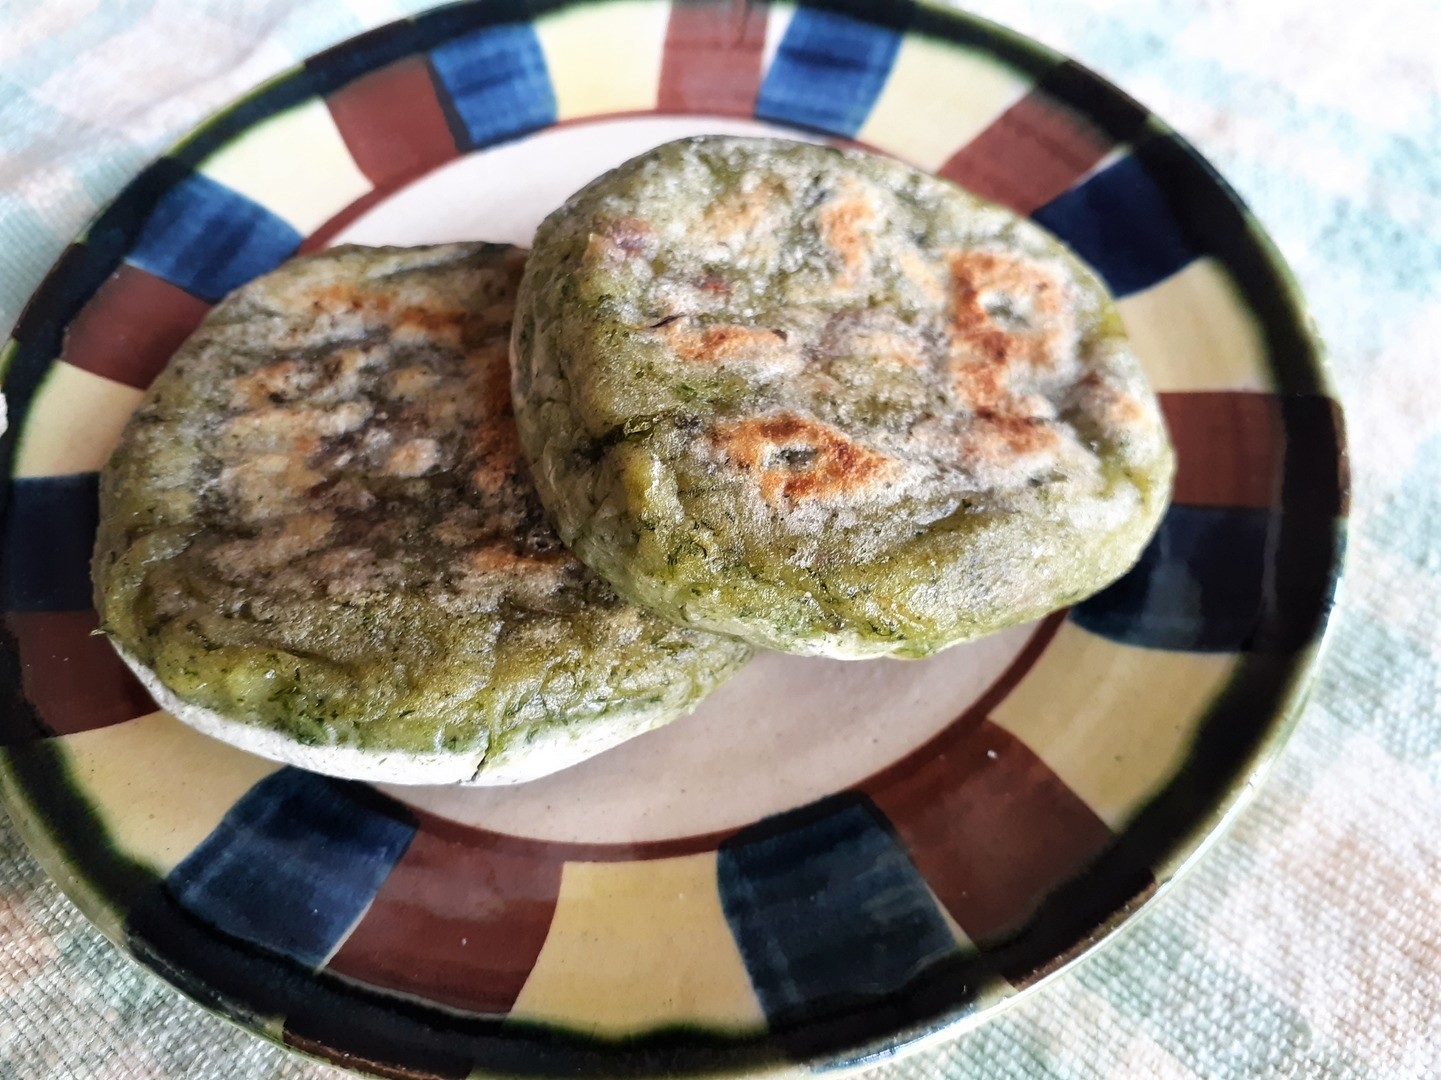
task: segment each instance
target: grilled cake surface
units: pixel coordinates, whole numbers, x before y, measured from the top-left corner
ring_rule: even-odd
[[[92,569],[103,630],[164,704],[195,726],[267,756],[338,775],[401,782],[506,782],[544,774],[686,712],[749,656],[741,643],[676,624],[627,603],[564,548],[545,517],[520,454],[510,402],[507,342],[524,252],[496,245],[458,244],[414,249],[341,248],[298,259],[238,290],[217,307],[153,385],[102,475],[102,522]]]
[[[782,140],[699,136],[658,147],[593,182],[543,222],[520,289],[513,345],[516,417],[539,492],[566,543],[625,597],[686,622],[780,650],[838,656],[919,655],[1046,613],[1101,589],[1134,563],[1166,506],[1174,462],[1159,410],[1103,284],[1044,230],[928,174],[874,155]]]

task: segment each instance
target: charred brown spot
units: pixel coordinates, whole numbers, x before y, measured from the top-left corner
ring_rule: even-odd
[[[350,312],[361,312],[383,314],[389,310],[391,302],[390,297],[349,283],[337,283],[315,290],[311,295],[311,309],[318,313],[339,314]]]
[[[657,240],[653,227],[646,221],[633,217],[620,217],[606,221],[599,232],[591,234],[583,260],[589,264],[602,263],[612,265],[620,265],[630,258],[649,254],[655,248]]]
[[[513,427],[514,423],[513,404],[511,393],[511,372],[508,362],[491,364],[486,371],[482,396],[486,417]]]
[[[875,221],[875,209],[864,195],[854,194],[826,202],[820,209],[818,219],[822,235],[827,245],[837,252],[848,274],[853,275],[861,270],[869,253],[870,227]]]
[[[568,563],[572,557],[565,547],[549,550],[523,551],[517,550],[512,540],[507,538],[473,547],[464,557],[470,569],[486,573],[514,573],[529,570],[536,567],[553,567]]]
[[[1048,417],[1036,415],[1034,400],[1026,398],[1026,382],[1057,367],[1075,332],[1075,318],[1059,280],[1046,267],[1013,255],[984,251],[955,252],[948,261],[952,288],[951,375],[958,400],[974,412],[964,439],[964,455],[977,465],[1002,466],[1017,459],[1055,452],[1062,439]]]
[[[731,290],[728,281],[719,275],[712,273],[708,273],[692,279],[691,284],[696,289],[716,295],[728,296]]]
[[[292,400],[304,393],[315,380],[317,373],[294,360],[283,360],[262,366],[232,379],[230,385],[230,407],[235,410],[255,409],[268,404]]]
[[[831,500],[863,492],[894,472],[894,462],[885,455],[858,444],[835,427],[790,412],[744,420],[715,427],[710,438],[732,464],[744,472],[754,474],[762,497],[771,504],[812,500]]]
[[[408,302],[398,307],[394,297],[385,292],[345,283],[326,286],[311,293],[310,309],[317,315],[355,315],[380,329],[388,329],[393,336],[417,339],[432,339],[445,344],[472,344],[504,330],[503,320],[484,313],[472,312],[439,298],[433,303]]]
[[[607,230],[607,236],[618,248],[629,253],[636,253],[646,250],[654,240],[654,230],[648,223],[638,218],[627,217],[614,220]]]
[[[513,478],[519,469],[522,455],[510,392],[510,370],[508,364],[491,364],[484,372],[478,385],[471,390],[480,404],[471,432],[470,456],[473,466],[469,480],[475,490],[492,494],[501,493],[513,484]]]
[[[981,362],[957,363],[953,358],[951,375],[958,398],[963,402],[977,409],[994,409],[1002,406],[1008,393],[1006,369],[1000,364]]]
[[[748,189],[734,190],[724,195],[708,207],[702,220],[701,232],[721,240],[731,240],[751,234],[764,219],[771,208],[781,204],[787,194],[785,185],[779,180],[769,179]]]
[[[789,359],[788,336],[783,331],[732,324],[716,325],[698,329],[682,322],[669,322],[662,326],[669,344],[681,358],[691,362],[722,363],[749,360]]]
[[[1013,256],[987,251],[966,251],[953,254],[948,261],[951,277],[953,354],[960,363],[980,363],[1006,367],[1025,365],[1037,370],[1054,367],[1060,350],[1074,331],[1074,321],[1060,283],[1045,267]]]
[[[1115,380],[1104,376],[1098,372],[1092,371],[1087,373],[1078,383],[1072,397],[1074,404],[1081,410],[1102,423],[1108,430],[1134,429],[1145,425],[1148,418],[1147,411],[1140,400]]]
[[[1059,436],[1046,419],[1041,417],[980,410],[975,414],[971,438],[973,449],[983,448],[995,451],[1004,451],[1012,455],[1025,455],[1041,452],[1055,446]]]
[[[395,330],[428,337],[432,336],[446,340],[457,340],[461,338],[469,317],[467,313],[461,309],[409,306],[396,311],[391,320]]]

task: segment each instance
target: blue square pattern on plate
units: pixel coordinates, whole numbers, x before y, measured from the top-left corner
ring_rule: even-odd
[[[158,201],[127,260],[202,299],[216,301],[239,286],[277,267],[297,250],[302,238],[297,230],[260,204],[198,172],[184,177]]]
[[[745,829],[723,844],[718,853],[718,879],[724,910],[763,1008],[772,1022],[807,1010],[827,1000],[886,995],[906,985],[919,971],[958,953],[957,945],[927,884],[883,823],[884,819],[864,797],[843,794]]]
[[[1115,584],[1074,607],[1071,619],[1089,631],[1126,644],[1159,649],[1209,652],[1253,649],[1267,619],[1281,614],[1267,611],[1267,550],[1275,515],[1268,509],[1177,505],[1170,507],[1137,564]]]
[[[11,483],[0,552],[3,577],[0,581],[0,601],[9,612],[82,611],[92,608],[90,561],[98,524],[98,476],[94,472],[61,476],[18,478]]]
[[[557,106],[546,63],[534,28],[528,24],[512,24],[475,31],[430,51],[430,62],[453,112],[452,125],[458,122],[461,130],[452,131],[461,147],[475,149],[524,134],[554,122]]]
[[[1033,219],[1063,240],[1099,273],[1115,296],[1122,297],[1144,290],[1184,268],[1197,256],[1183,237],[1182,230],[1165,195],[1142,161],[1129,155],[1034,211]]]
[[[755,114],[763,119],[789,123],[852,137],[862,128],[891,71],[903,35],[897,31],[837,14],[803,7],[796,10],[760,89]]]
[[[258,783],[237,802],[207,839],[172,871],[165,884],[178,902],[195,915],[230,934],[313,968],[320,965],[362,914],[411,841],[416,827],[380,802],[365,784],[336,780],[287,766]]]

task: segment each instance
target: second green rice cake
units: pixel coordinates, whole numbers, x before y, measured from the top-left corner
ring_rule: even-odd
[[[523,251],[474,242],[408,249],[343,247],[292,261],[236,291],[215,309],[151,387],[101,476],[101,522],[92,574],[103,630],[160,704],[191,725],[252,752],[317,771],[372,781],[477,784],[514,782],[553,772],[687,712],[750,656],[744,643],[677,624],[627,603],[560,545],[530,485],[511,414],[507,342]]]
[[[1046,231],[933,176],[873,155],[781,140],[701,137],[660,146],[594,181],[543,222],[521,285],[512,347],[517,420],[539,493],[566,543],[625,597],[690,624],[784,651],[845,657],[917,656],[1046,614],[1102,589],[1135,563],[1167,504],[1174,460],[1157,405],[1102,282]]]

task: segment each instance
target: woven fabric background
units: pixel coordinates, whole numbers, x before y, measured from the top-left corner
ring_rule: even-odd
[[[1441,6],[1425,0],[1267,0],[976,0],[971,7],[1081,59],[1151,106],[1199,146],[1250,202],[1298,273],[1328,347],[1348,415],[1355,489],[1349,571],[1332,647],[1300,729],[1255,802],[1200,866],[1111,947],[965,1037],[886,1067],[875,1075],[904,1080],[934,1077],[1421,1077],[1441,1074],[1441,485]],[[314,50],[426,5],[402,0],[0,0],[0,328],[8,327],[61,248],[135,171],[206,114]],[[337,1071],[297,1059],[204,1013],[110,947],[48,881],[0,817],[0,1077],[125,1080],[337,1077]]]

